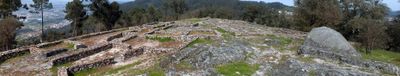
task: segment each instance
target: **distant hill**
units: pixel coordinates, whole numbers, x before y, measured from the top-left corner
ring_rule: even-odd
[[[190,9],[195,9],[203,7],[227,7],[237,9],[239,10],[243,8],[242,7],[249,5],[259,5],[268,7],[276,9],[286,10],[288,11],[292,11],[293,8],[294,7],[285,5],[279,2],[266,3],[264,2],[248,1],[230,0],[186,0],[187,4]],[[135,1],[124,3],[120,5],[122,10],[126,11],[133,8],[147,8],[147,6],[152,5],[158,8],[162,7],[163,5],[163,1],[161,0],[135,0]]]
[[[389,12],[388,16],[393,17],[400,15],[400,11],[393,11]]]

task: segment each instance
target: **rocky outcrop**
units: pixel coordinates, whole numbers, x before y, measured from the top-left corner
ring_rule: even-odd
[[[24,48],[16,48],[18,49],[8,50],[10,51],[5,51],[0,53],[0,64],[9,59],[16,57],[21,56],[25,54],[29,54],[30,53],[30,49]]]
[[[336,66],[320,64],[317,64],[303,63],[297,60],[291,59],[289,59],[289,60],[279,66],[275,67],[271,67],[267,69],[267,70],[271,71],[270,76],[310,76],[378,76],[377,74],[360,71],[354,68],[341,68]],[[263,65],[264,67],[267,66],[272,66],[270,65]]]
[[[353,48],[341,34],[334,30],[326,27],[319,27],[321,28],[316,28],[311,31],[308,35],[303,45],[300,47],[299,54],[305,54],[319,57],[320,58],[330,59],[335,60],[349,64],[363,67],[367,67],[372,69],[379,70],[386,73],[390,74],[399,75],[400,71],[398,67],[394,65],[380,62],[365,61],[361,59],[361,55]],[[338,72],[336,73],[326,74],[329,75],[354,75],[352,74],[340,74],[344,72]]]
[[[308,35],[304,43],[301,47],[299,53],[300,54],[307,54],[314,55],[325,58],[340,59],[342,59],[347,60],[344,58],[360,58],[361,56],[347,41],[340,33],[332,29],[325,27],[319,27],[321,28],[316,28],[311,31]]]

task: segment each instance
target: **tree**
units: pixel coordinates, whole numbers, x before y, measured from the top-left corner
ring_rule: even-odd
[[[364,47],[367,54],[371,53],[371,50],[378,48],[387,48],[387,44],[390,40],[390,38],[385,31],[386,31],[387,28],[383,25],[383,21],[381,20],[372,19],[359,17],[357,18],[356,18],[351,21],[350,20],[350,24],[354,26],[358,26],[360,33],[358,34],[359,38],[359,43],[360,41],[363,47]]]
[[[400,15],[399,15],[395,17],[393,21],[389,22],[391,24],[388,24],[388,28],[387,33],[389,34],[390,38],[392,38],[393,41],[389,42],[389,50],[391,50],[395,51],[400,52],[400,32],[399,34],[400,30]]]
[[[295,0],[295,4],[296,8],[295,7],[294,15],[295,21],[298,26],[302,26],[301,30],[306,31],[311,30],[311,28],[316,27],[325,26],[329,26],[334,27],[340,23],[342,15],[340,10],[339,8],[339,4],[338,0]]]
[[[15,39],[16,30],[23,26],[23,24],[16,19],[12,17],[7,17],[1,20],[0,21],[0,51],[3,51],[8,50],[14,48],[13,44],[15,44],[14,38]]]
[[[384,20],[385,15],[387,14],[388,8],[383,4],[381,0],[340,0],[341,7],[340,8],[342,9],[343,17],[342,22],[341,22],[338,30],[347,38],[351,40],[356,39],[359,32],[358,30],[362,29],[360,28],[356,28],[359,26],[356,26],[349,24],[350,22],[357,18],[360,17],[372,19]]]
[[[387,31],[387,27],[383,25],[385,25],[385,17],[387,14],[388,9],[382,2],[382,0],[351,0],[347,1],[343,0],[341,2],[343,10],[344,16],[341,28],[345,29],[341,29],[342,33],[349,38],[353,38],[360,42],[366,50],[366,53],[370,53],[372,49],[384,49],[388,48],[387,44],[389,43],[387,42],[392,42],[390,37],[389,36],[385,31]]]
[[[179,15],[181,15],[185,13],[185,11],[189,10],[188,9],[188,6],[186,4],[186,0],[163,0],[165,1],[164,3],[164,7],[166,7],[166,9],[170,10],[174,16],[175,18],[175,20],[178,20],[179,19]]]
[[[111,30],[116,22],[119,18],[122,12],[119,9],[119,4],[116,2],[111,3],[111,4],[106,0],[90,0],[93,2],[90,5],[91,12],[92,10],[93,12],[92,16],[103,22],[106,26],[107,30]]]
[[[248,5],[250,6],[246,6],[244,9],[245,13],[243,13],[242,18],[242,19],[250,22],[254,22],[258,16],[259,18],[260,16],[261,15],[263,11],[261,10],[265,9],[261,7],[263,6],[255,5]]]
[[[72,2],[68,2],[66,6],[66,11],[64,11],[68,14],[65,17],[65,19],[72,21],[71,26],[72,24],[73,34],[75,36],[82,34],[81,27],[82,29],[82,24],[83,20],[87,18],[86,13],[84,8],[84,4],[83,6],[82,1],[78,0],[73,0]]]
[[[133,10],[129,12],[130,16],[130,19],[133,25],[138,25],[142,24],[147,23],[149,19],[147,17],[145,14],[146,12],[146,10],[141,8],[134,8]]]
[[[36,12],[33,13],[39,13],[37,11],[40,11],[41,13],[41,34],[42,32],[41,38],[41,42],[43,42],[44,27],[44,11],[43,13],[44,9],[52,9],[53,7],[52,3],[49,3],[49,0],[33,0],[34,4],[30,5],[31,7],[35,8],[35,10]]]
[[[0,0],[0,18],[4,19],[5,18],[8,16],[11,16],[12,12],[18,10],[18,7],[19,9],[22,5],[20,0]]]
[[[147,11],[149,22],[158,22],[159,20],[162,16],[161,17],[161,12],[152,5],[151,5],[147,8],[146,12]]]

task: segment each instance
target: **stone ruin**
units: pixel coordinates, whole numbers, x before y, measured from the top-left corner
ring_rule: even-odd
[[[141,55],[146,54],[159,54],[181,49],[187,46],[190,42],[194,40],[199,37],[187,36],[188,32],[181,35],[171,36],[169,37],[181,42],[180,44],[175,47],[171,48],[166,48],[161,46],[161,45],[157,47],[145,45],[147,43],[132,42],[132,40],[143,38],[144,40],[146,36],[153,36],[156,32],[160,34],[164,31],[170,28],[174,28],[173,22],[163,22],[156,26],[152,25],[144,25],[140,27],[137,26],[126,29],[126,28],[88,34],[79,36],[57,41],[51,42],[43,43],[36,45],[23,47],[12,50],[6,51],[0,53],[0,63],[6,62],[8,60],[13,58],[18,57],[29,59],[28,56],[32,56],[37,57],[33,61],[38,63],[25,63],[28,64],[32,64],[32,66],[45,64],[49,64],[49,67],[58,69],[57,73],[40,73],[35,75],[47,75],[56,74],[59,76],[67,76],[85,69],[96,68],[105,66],[109,66],[119,62],[123,62]],[[37,69],[25,69],[31,71],[41,71],[48,69],[50,68],[42,67],[37,67]],[[9,74],[6,73],[5,75],[11,75],[17,71],[9,71]],[[117,50],[117,52],[110,54],[111,50]],[[63,66],[68,63],[71,66]],[[20,67],[14,67],[18,69]],[[17,64],[11,64],[14,65],[19,65]],[[106,55],[108,56],[101,56]]]

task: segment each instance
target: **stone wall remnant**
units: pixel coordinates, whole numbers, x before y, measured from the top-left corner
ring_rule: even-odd
[[[111,49],[112,48],[112,44],[108,43],[107,44],[103,44],[98,46],[88,47],[90,48],[80,49],[76,51],[80,51],[73,54],[68,55],[59,57],[53,60],[52,59],[53,66],[56,65],[64,64],[70,62],[78,60],[82,58],[87,57],[94,54],[98,53],[102,51],[104,51],[108,49]]]
[[[31,53],[30,52],[30,49],[26,48],[16,48],[18,49],[8,50],[10,51],[5,51],[0,53],[0,64],[4,62],[9,59],[20,56],[27,54]]]

